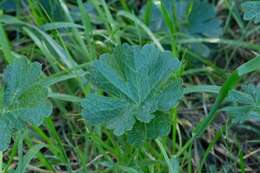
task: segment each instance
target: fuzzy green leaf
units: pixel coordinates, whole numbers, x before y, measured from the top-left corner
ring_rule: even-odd
[[[12,64],[7,67],[4,72],[4,87],[2,87],[0,97],[0,151],[7,149],[8,145],[10,141],[12,132],[24,128],[28,124],[40,125],[45,117],[51,114],[52,110],[52,105],[47,99],[48,93],[47,88],[42,87],[39,83],[43,76],[41,69],[41,65],[38,63],[31,63],[24,58],[18,59]]]
[[[247,1],[249,2],[245,2],[241,5],[241,9],[242,8],[244,12],[244,17],[243,15],[244,20],[253,20],[255,24],[260,22],[260,1]]]
[[[160,51],[152,45],[147,45],[143,47],[135,46],[131,46],[124,44],[115,48],[111,54],[105,54],[101,56],[99,60],[95,61],[89,68],[90,72],[89,77],[93,84],[107,93],[109,96],[101,96],[90,94],[86,98],[82,103],[83,110],[82,114],[86,119],[88,121],[94,124],[104,123],[108,128],[113,130],[115,135],[121,135],[128,131],[130,131],[136,123],[149,123],[156,118],[155,111],[169,111],[177,102],[182,96],[182,92],[181,81],[177,80],[171,80],[170,77],[178,68],[180,64],[177,58],[173,57],[169,51],[162,52]]]

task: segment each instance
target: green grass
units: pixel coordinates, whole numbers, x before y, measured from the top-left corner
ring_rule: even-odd
[[[259,26],[243,20],[239,5],[231,0],[216,1],[219,16],[222,20],[224,29],[224,37],[216,38],[201,38],[189,37],[178,29],[179,22],[171,18],[163,4],[159,9],[169,31],[155,32],[149,27],[152,0],[149,0],[144,12],[144,19],[142,19],[139,8],[144,5],[133,1],[117,0],[113,1],[97,0],[91,0],[87,1],[93,10],[89,11],[85,9],[83,0],[72,1],[56,0],[63,12],[63,21],[55,20],[47,9],[37,1],[29,1],[16,7],[16,13],[3,9],[3,13],[0,17],[0,68],[12,62],[14,58],[24,55],[32,61],[40,61],[43,65],[43,70],[47,77],[41,84],[49,88],[49,97],[55,108],[51,117],[46,119],[41,127],[32,126],[27,130],[13,134],[13,140],[8,150],[0,154],[0,173],[16,172],[69,173],[131,173],[222,172],[253,172],[259,169],[260,158],[258,154],[260,141],[259,129],[260,125],[259,120],[251,120],[241,124],[232,124],[228,114],[222,111],[223,107],[229,104],[226,100],[229,95],[235,92],[240,92],[242,84],[253,83],[258,84],[260,64],[259,55],[260,49]],[[172,54],[182,61],[182,67],[178,74],[184,80],[184,98],[177,106],[171,110],[171,132],[168,136],[145,142],[144,146],[138,147],[128,144],[125,136],[117,137],[109,130],[100,125],[94,126],[84,120],[80,115],[81,109],[79,101],[93,91],[93,87],[85,76],[88,71],[88,65],[102,54],[110,52],[116,46],[125,42],[132,44],[143,45],[150,42],[155,45],[161,50],[170,50]],[[204,57],[198,53],[192,51],[184,46],[193,43],[201,43],[210,44],[213,50],[210,57]],[[77,8],[77,20],[70,12]],[[0,79],[0,85],[2,78],[2,73]],[[54,4],[51,8],[55,9]]]

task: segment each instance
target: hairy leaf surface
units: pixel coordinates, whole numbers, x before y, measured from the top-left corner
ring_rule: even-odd
[[[177,102],[182,96],[182,84],[180,80],[175,80],[169,79],[176,70],[181,65],[177,58],[173,57],[169,51],[162,52],[160,51],[152,45],[145,45],[144,47],[124,45],[115,48],[111,54],[104,54],[89,67],[90,72],[89,77],[93,84],[108,94],[108,96],[103,96],[92,94],[88,95],[82,103],[83,109],[82,115],[86,118],[86,120],[94,124],[105,124],[108,128],[113,130],[115,135],[121,135],[128,131],[132,130],[135,125],[137,126],[145,124],[150,124],[151,129],[156,129],[154,121],[158,118],[155,112],[162,111],[169,111]],[[158,132],[153,135],[157,136],[162,134]]]
[[[40,125],[45,117],[51,114],[52,110],[52,105],[47,99],[48,93],[47,88],[42,87],[38,82],[43,76],[41,69],[41,65],[38,63],[31,63],[24,58],[18,59],[12,64],[7,67],[4,72],[4,87],[1,87],[0,102],[0,151],[7,149],[8,145],[10,142],[12,132],[16,130],[20,130],[25,127],[26,124]]]

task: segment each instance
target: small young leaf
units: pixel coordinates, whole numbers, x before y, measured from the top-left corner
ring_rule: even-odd
[[[251,84],[243,87],[243,91],[245,92],[238,92],[229,96],[228,101],[232,101],[234,104],[234,106],[229,106],[224,108],[223,110],[229,113],[234,123],[242,123],[247,120],[253,119],[258,120],[260,120],[260,87],[257,87]]]
[[[104,123],[109,129],[113,129],[115,135],[121,135],[128,131],[132,130],[136,123],[137,129],[139,124],[147,124],[147,126],[151,127],[150,132],[155,126],[157,121],[153,122],[158,118],[155,112],[158,111],[169,111],[177,102],[182,96],[182,90],[181,81],[177,80],[171,80],[170,77],[178,68],[181,65],[177,58],[173,57],[169,51],[161,52],[152,45],[145,45],[144,47],[124,45],[115,48],[111,54],[104,54],[89,67],[89,78],[94,85],[106,92],[109,96],[101,96],[90,94],[86,98],[82,103],[83,110],[82,114],[86,119],[88,121],[94,124]],[[157,136],[162,134],[161,132],[153,134]],[[165,127],[159,126],[163,129]]]
[[[41,65],[38,63],[31,63],[24,58],[18,59],[12,64],[7,67],[4,72],[4,83],[5,87],[1,89],[2,91],[0,95],[0,151],[6,150],[10,141],[12,132],[24,128],[26,124],[40,125],[45,117],[51,114],[52,110],[52,105],[47,99],[48,93],[47,88],[42,87],[38,82],[43,76],[41,69]]]
[[[243,15],[244,20],[253,20],[256,24],[260,22],[260,1],[247,1],[249,2],[245,2],[241,5],[241,9],[242,8],[244,12],[244,17]]]

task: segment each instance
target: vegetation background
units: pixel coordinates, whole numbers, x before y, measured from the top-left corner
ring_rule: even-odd
[[[201,137],[193,140],[191,145],[185,145],[192,137],[192,131],[196,125],[208,115],[221,87],[235,69],[260,54],[260,26],[256,21],[242,19],[245,11],[241,6],[244,0],[213,0],[201,2],[200,0],[164,0],[160,1],[146,0],[40,0],[0,0],[0,64],[1,80],[3,71],[13,57],[25,56],[31,61],[37,61],[43,64],[43,70],[46,75],[53,77],[48,82],[53,83],[49,97],[54,107],[52,116],[48,117],[40,127],[31,125],[28,129],[14,134],[9,149],[3,153],[0,172],[4,172],[71,173],[101,173],[105,172],[122,173],[129,173],[202,172],[260,172],[260,130],[259,95],[255,99],[258,110],[253,116],[248,116],[246,111],[229,109],[227,102],[218,107],[217,112],[218,116],[213,123],[205,127],[206,131]],[[142,46],[150,42],[162,50],[168,50],[182,62],[182,68],[178,73],[182,77],[185,95],[177,107],[171,110],[172,117],[170,134],[157,140],[146,141],[143,146],[138,147],[128,144],[125,136],[115,137],[112,132],[102,126],[93,126],[84,120],[80,115],[81,109],[79,100],[92,91],[91,86],[83,79],[85,67],[104,53],[110,52],[117,46],[125,43]],[[254,94],[258,92],[259,73],[255,72],[241,77],[237,90]],[[193,2],[183,10],[180,4]],[[83,70],[82,76],[75,75],[75,70]],[[236,97],[232,102],[236,106],[241,104]],[[260,4],[254,8],[256,15],[259,10]],[[174,9],[174,3],[179,5]]]

